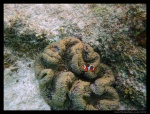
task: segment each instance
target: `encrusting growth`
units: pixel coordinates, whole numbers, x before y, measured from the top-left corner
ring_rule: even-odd
[[[110,68],[106,65],[100,62],[100,58],[99,54],[95,52],[91,46],[87,44],[85,44],[78,39],[76,38],[64,38],[64,39],[56,43],[51,44],[47,46],[41,54],[40,54],[35,62],[35,74],[36,76],[39,81],[39,85],[41,93],[44,97],[46,102],[50,105],[52,110],[116,110],[118,107],[119,102],[119,98],[117,93],[115,89],[111,86],[114,82],[115,81],[114,76]],[[82,70],[82,66],[88,64],[92,65],[95,68],[97,69],[96,72],[85,72]]]

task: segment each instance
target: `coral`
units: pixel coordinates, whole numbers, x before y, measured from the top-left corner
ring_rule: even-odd
[[[146,78],[147,74],[146,69],[147,68],[146,61],[146,27],[146,4],[117,4],[114,6],[110,5],[110,7],[103,5],[98,4],[91,6],[92,5],[89,6],[91,10],[95,15],[96,16],[103,19],[101,23],[101,25],[99,25],[99,34],[97,38],[98,43],[94,42],[92,47],[94,47],[96,51],[100,53],[101,57],[101,61],[106,64],[112,69],[115,76],[120,75],[120,81],[116,81],[117,85],[116,84],[116,89],[119,93],[120,97],[124,97],[122,101],[130,100],[127,104],[130,108],[129,104],[131,104],[139,109],[146,109]],[[134,89],[134,92],[129,91]],[[124,92],[126,88],[128,91]],[[134,78],[131,81],[130,78]]]
[[[115,80],[114,76],[110,68],[106,65],[100,62],[100,58],[99,54],[95,52],[93,48],[89,45],[80,41],[79,39],[75,38],[65,38],[56,43],[53,43],[47,46],[41,54],[40,54],[35,62],[35,74],[37,78],[39,81],[39,85],[41,93],[44,97],[46,102],[50,105],[52,110],[115,110],[118,108],[119,102],[119,98],[117,93],[113,87],[112,86]],[[84,64],[89,64],[96,68],[96,72],[83,72],[82,69],[82,65],[86,65]]]
[[[144,84],[139,83],[137,79],[132,77],[128,78],[130,79],[122,79],[123,82],[121,84],[121,80],[120,76],[117,76],[116,84],[117,84],[116,88],[119,92],[120,94],[120,98],[123,99],[128,99],[126,100],[122,100],[125,101],[129,101],[133,104],[137,103],[136,104],[136,107],[139,109],[146,109],[146,88]],[[125,80],[125,82],[123,81]]]

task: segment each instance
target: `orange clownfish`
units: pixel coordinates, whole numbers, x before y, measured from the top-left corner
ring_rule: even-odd
[[[92,65],[86,64],[88,65],[82,65],[82,68],[84,72],[88,72],[88,71],[92,72],[96,72],[96,67],[95,69]]]

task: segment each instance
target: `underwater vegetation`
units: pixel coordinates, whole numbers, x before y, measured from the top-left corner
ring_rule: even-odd
[[[119,102],[119,98],[118,94],[115,89],[112,85],[115,81],[115,78],[111,69],[106,65],[102,63],[101,63],[99,54],[93,50],[93,48],[89,45],[80,41],[79,39],[75,38],[65,38],[56,43],[53,43],[47,46],[41,54],[40,54],[35,62],[35,74],[39,82],[40,91],[46,102],[50,105],[52,110],[115,110],[118,108]],[[82,71],[82,65],[87,65],[85,64],[89,64],[96,68],[96,72],[86,72]]]
[[[12,53],[16,56],[20,58],[21,57],[28,57],[33,60],[34,60],[35,56],[36,58],[37,52],[40,52],[47,44],[48,46],[48,42],[46,40],[45,35],[44,33],[40,35],[38,35],[32,31],[27,29],[21,32],[20,33],[20,28],[26,25],[22,22],[24,21],[20,19],[13,19],[12,18],[10,26],[9,24],[8,26],[7,23],[4,23],[4,46],[9,48],[12,49]],[[6,58],[7,54],[6,56],[4,52],[4,58]]]
[[[4,68],[7,68],[10,67],[13,63],[14,65],[17,58],[12,54],[12,52],[5,47],[4,50]]]

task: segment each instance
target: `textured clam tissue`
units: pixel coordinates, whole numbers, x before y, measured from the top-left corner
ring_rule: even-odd
[[[83,42],[76,38],[65,38],[59,41],[60,42],[53,43],[47,46],[42,53],[40,53],[35,62],[35,73],[36,77],[38,80],[39,84],[40,92],[43,97],[45,101],[51,108],[51,110],[115,110],[118,108],[119,104],[119,98],[118,94],[115,89],[112,85],[114,83],[115,79],[112,70],[106,65],[100,62],[100,55],[96,52],[94,50],[91,46]],[[98,70],[95,71],[97,72],[89,72],[91,71],[84,72],[82,68],[82,66],[87,64],[91,65]]]

